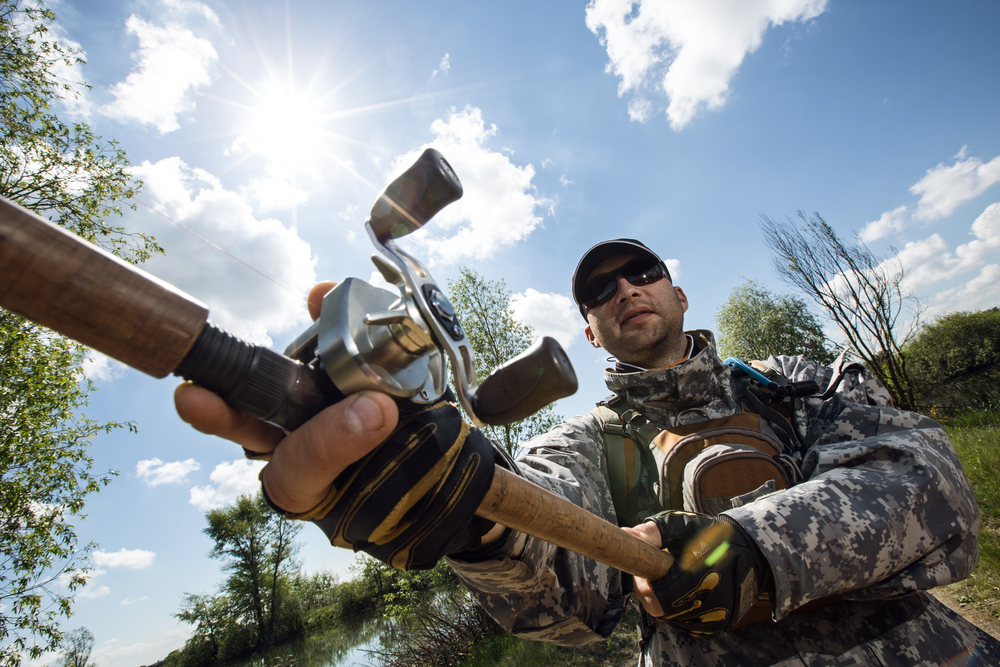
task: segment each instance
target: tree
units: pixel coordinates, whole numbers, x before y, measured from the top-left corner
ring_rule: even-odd
[[[1000,393],[997,389],[1000,378],[1000,309],[994,308],[986,311],[949,313],[921,328],[905,348],[911,374],[921,407],[936,405],[979,407],[985,408],[999,403]]]
[[[775,269],[783,281],[798,288],[832,320],[846,337],[848,343],[870,370],[888,389],[897,407],[910,410],[916,407],[914,388],[908,372],[904,347],[919,325],[920,305],[903,287],[905,270],[897,256],[886,258],[875,255],[862,241],[847,245],[817,213],[808,218],[799,211],[800,224],[788,219],[786,223],[778,223],[764,215],[761,225],[765,240],[773,255]]]
[[[495,282],[487,281],[472,269],[461,267],[458,281],[448,281],[449,297],[461,322],[476,358],[477,381],[481,382],[501,364],[519,354],[529,347],[536,337],[532,327],[515,319],[510,306],[511,294],[502,280]],[[482,429],[484,433],[501,444],[513,456],[520,442],[550,430],[562,420],[549,405],[525,420],[504,426],[487,426]]]
[[[83,515],[84,498],[108,483],[114,472],[94,476],[86,446],[96,434],[123,426],[115,423],[99,424],[78,415],[93,388],[81,372],[84,348],[0,309],[0,495],[0,665],[19,665],[24,652],[32,658],[58,647],[61,636],[57,619],[71,614],[72,593],[86,582],[79,564],[89,547],[79,548],[70,517]],[[62,46],[49,32],[56,15],[39,0],[0,0],[0,194],[135,263],[161,250],[151,236],[129,233],[108,223],[105,216],[120,212],[120,202],[132,196],[140,185],[131,179],[125,154],[114,142],[102,142],[85,123],[65,124],[56,114],[53,107],[76,95],[75,84],[58,73],[84,63],[79,52]]]
[[[175,617],[194,626],[192,636],[187,640],[184,650],[185,664],[209,664],[215,661],[224,644],[227,630],[231,626],[230,599],[227,595],[212,596],[185,593],[181,611]]]
[[[286,588],[298,547],[294,540],[303,525],[288,521],[270,509],[260,492],[255,496],[242,496],[231,506],[209,511],[206,516],[208,524],[204,531],[215,543],[210,555],[223,561],[223,569],[230,573],[223,587],[229,603],[229,619],[253,631],[253,649],[262,650],[272,645],[281,632],[279,626],[284,620]]]
[[[6,643],[0,650],[0,664],[17,666],[24,651],[33,658],[58,647],[61,636],[57,618],[70,616],[73,592],[85,584],[85,571],[80,564],[90,546],[79,549],[71,517],[82,517],[86,497],[109,483],[115,472],[93,474],[88,445],[95,436],[124,426],[113,421],[102,425],[77,413],[86,405],[91,386],[81,373],[84,348],[0,309],[0,438],[0,638]]]
[[[94,667],[94,663],[89,662],[90,655],[94,644],[94,636],[87,628],[81,627],[65,635],[63,639],[63,654],[62,667]]]
[[[69,71],[85,62],[78,51],[64,46],[48,34],[56,15],[40,1],[0,0],[0,113],[4,122],[0,134],[0,194],[130,261],[141,262],[154,253],[162,251],[152,236],[126,233],[123,228],[110,225],[106,219],[111,213],[121,214],[120,202],[131,198],[140,186],[129,174],[127,157],[114,141],[103,142],[86,123],[65,123],[52,111],[53,104],[79,95],[77,86],[90,87],[61,77],[60,70]]]
[[[728,299],[715,314],[718,327],[718,344],[721,357],[726,358],[732,356],[746,360],[751,359],[764,360],[773,355],[800,355],[823,364],[831,363],[836,355],[825,346],[826,338],[819,323],[802,300],[789,295],[779,296],[773,294],[753,280],[747,280],[732,291]]]

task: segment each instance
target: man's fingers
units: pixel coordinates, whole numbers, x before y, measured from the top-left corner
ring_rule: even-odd
[[[634,576],[634,592],[645,610],[653,617],[659,617],[664,615],[662,607],[652,588],[651,583],[646,579]],[[624,527],[623,530],[658,548],[662,546],[661,534],[657,526],[651,522],[646,522],[634,527]]]
[[[236,443],[249,450],[260,453],[270,453],[284,437],[283,431],[277,427],[256,419],[228,405],[216,394],[204,388],[186,381],[177,387],[174,395],[175,405],[179,416],[196,429],[204,433],[221,437]]]
[[[662,548],[662,540],[660,531],[656,524],[650,521],[648,521],[633,527],[626,527],[621,529],[639,538],[645,542],[655,547]]]
[[[307,305],[309,314],[313,321],[318,320],[321,312],[322,302],[325,295],[335,287],[338,283],[331,281],[323,281],[314,286],[310,291],[307,298]]]
[[[370,391],[356,394],[324,410],[286,438],[276,450],[263,472],[262,481],[269,497],[276,505],[291,513],[301,513],[313,509],[326,497],[332,482],[347,466],[365,456],[390,436],[398,421],[398,410],[392,399],[385,394]]]

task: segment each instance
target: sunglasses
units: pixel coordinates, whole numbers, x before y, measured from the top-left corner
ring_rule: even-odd
[[[581,305],[588,310],[592,309],[606,302],[614,296],[617,291],[618,277],[624,277],[632,286],[643,286],[657,281],[667,276],[665,264],[648,259],[639,259],[627,263],[615,271],[599,275],[589,282],[582,291],[581,298]]]

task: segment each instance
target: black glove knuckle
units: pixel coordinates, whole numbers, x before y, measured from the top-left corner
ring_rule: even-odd
[[[363,551],[399,569],[428,569],[443,556],[458,551],[477,538],[484,527],[482,522],[474,521],[474,514],[492,481],[494,466],[492,443],[477,430],[469,429],[455,405],[442,402],[434,405],[401,413],[399,426],[392,436],[362,460],[347,468],[334,482],[336,494],[328,513],[314,520],[326,533],[334,545]]]

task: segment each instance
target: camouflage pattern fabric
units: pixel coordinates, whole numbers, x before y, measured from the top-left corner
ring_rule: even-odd
[[[824,388],[836,380],[827,397],[795,400],[795,425],[804,448],[792,454],[802,463],[805,482],[726,512],[758,543],[774,574],[773,620],[714,635],[696,636],[655,621],[646,633],[640,665],[647,667],[702,665],[740,666],[947,665],[1000,665],[1000,644],[922,591],[969,576],[978,559],[979,509],[943,428],[931,419],[892,408],[886,390],[857,367],[827,368],[793,357],[777,357],[767,362],[793,381],[814,379]],[[472,562],[450,560],[452,567],[489,613],[510,632],[525,638],[575,647],[606,639],[622,617],[631,579],[612,568],[510,530],[491,556]],[[726,416],[739,411],[727,367],[720,362],[710,332],[693,332],[700,350],[686,362],[668,369],[627,373],[605,372],[607,386],[658,426],[667,427]],[[527,442],[518,469],[528,479],[615,523],[600,425],[593,413],[567,420],[551,432]],[[657,513],[667,493],[654,470],[647,469],[641,482],[640,517]],[[834,594],[842,595],[843,603],[792,614],[802,604]]]

